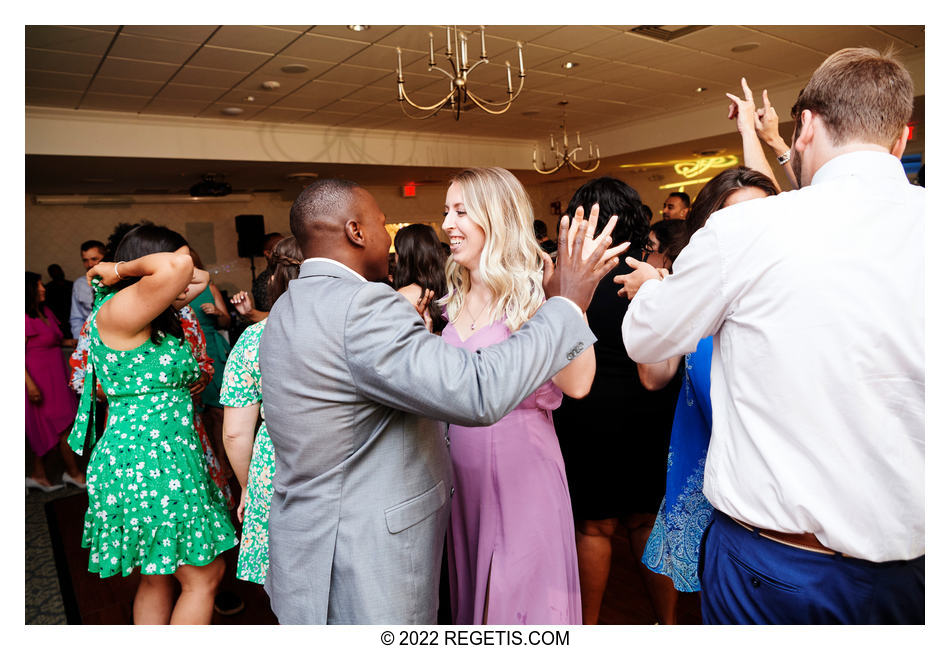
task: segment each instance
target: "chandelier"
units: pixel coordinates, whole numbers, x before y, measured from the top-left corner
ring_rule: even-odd
[[[600,162],[599,146],[595,148],[591,141],[588,141],[588,156],[586,166],[582,167],[577,164],[577,153],[582,150],[580,131],[576,133],[576,146],[570,148],[565,124],[562,122],[563,142],[563,151],[559,148],[555,141],[553,134],[550,136],[551,150],[554,154],[554,167],[548,171],[544,153],[542,152],[541,165],[539,169],[537,161],[538,149],[536,144],[532,158],[532,164],[537,172],[543,174],[553,174],[566,165],[584,173],[591,173],[598,169]]]
[[[468,88],[468,75],[481,64],[489,62],[486,51],[484,26],[480,27],[481,52],[478,60],[469,66],[468,53],[468,36],[455,26],[447,27],[446,32],[447,45],[444,54],[450,65],[450,71],[436,65],[433,34],[429,32],[429,57],[427,71],[437,70],[448,77],[450,91],[439,101],[430,105],[421,105],[414,102],[409,98],[404,87],[401,48],[397,48],[397,80],[398,100],[405,115],[414,119],[424,119],[434,115],[447,105],[450,111],[454,109],[456,121],[460,118],[463,104],[470,100],[474,105],[491,114],[497,115],[505,113],[522,90],[525,76],[523,60],[522,42],[517,42],[519,64],[518,83],[517,91],[513,91],[511,67],[510,62],[506,61],[507,75],[507,100],[500,102],[487,100],[477,95]],[[406,103],[425,114],[413,115],[406,108]]]

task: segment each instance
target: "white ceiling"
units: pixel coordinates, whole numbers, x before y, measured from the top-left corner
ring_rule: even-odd
[[[738,92],[738,79],[744,75],[754,89],[800,86],[827,55],[846,46],[897,47],[899,54],[921,56],[925,47],[923,26],[706,26],[666,42],[630,32],[634,26],[486,26],[488,65],[478,67],[468,79],[473,91],[494,101],[504,98],[506,59],[517,65],[516,41],[524,42],[525,88],[508,113],[492,117],[477,109],[463,113],[459,121],[446,112],[420,122],[404,116],[395,97],[396,46],[402,48],[407,92],[417,103],[434,103],[447,91],[447,79],[437,71],[426,72],[429,31],[435,35],[437,62],[444,62],[445,26],[376,26],[359,33],[342,26],[89,26],[25,26],[25,99],[27,105],[222,120],[347,127],[504,138],[543,139],[565,119],[569,132],[580,130],[583,135],[660,116],[721,104],[725,113],[724,92]],[[309,71],[291,75],[280,70],[287,64],[303,64]],[[221,114],[228,107],[244,108],[238,117]],[[263,90],[264,81],[280,82],[278,90]],[[755,43],[756,48],[735,53],[733,47]],[[569,71],[562,67],[567,60],[581,64]],[[477,35],[469,48],[477,57]]]

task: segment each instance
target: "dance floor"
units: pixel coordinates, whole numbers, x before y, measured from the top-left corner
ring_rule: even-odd
[[[88,550],[80,547],[83,516],[88,502],[85,493],[77,490],[73,493],[45,501],[45,513],[66,624],[129,624],[131,617],[131,603],[138,581],[137,573],[127,578],[117,577],[101,579],[87,572]],[[613,564],[601,612],[600,623],[629,625],[654,624],[655,618],[638,574],[635,562],[624,537],[617,535],[613,540]],[[268,597],[261,587],[226,576],[221,589],[237,593],[246,605],[242,612],[228,616],[214,614],[212,624],[235,625],[276,624],[276,619],[270,609]],[[680,624],[700,624],[699,594],[680,595],[678,615]],[[228,565],[227,576],[233,576],[238,549],[233,549],[224,555]],[[28,577],[27,592],[43,587],[30,584]],[[29,610],[26,623],[51,622],[46,620],[31,621]],[[444,619],[446,608],[442,608],[440,620]]]

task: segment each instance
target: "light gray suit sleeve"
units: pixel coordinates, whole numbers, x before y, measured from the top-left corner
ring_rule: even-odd
[[[596,338],[573,306],[562,300],[547,301],[526,324],[504,342],[483,348],[474,353],[445,343],[441,337],[429,333],[410,303],[387,286],[368,282],[353,298],[346,315],[344,335],[347,362],[357,390],[369,399],[404,411],[465,426],[484,426],[496,422],[594,342]]]

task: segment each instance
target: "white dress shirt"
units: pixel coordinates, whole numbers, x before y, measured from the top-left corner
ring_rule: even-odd
[[[644,282],[622,321],[624,343],[632,360],[651,363],[694,350],[701,337],[715,335],[711,368],[712,436],[705,467],[704,493],[716,509],[761,528],[789,532],[813,532],[826,547],[875,562],[914,558],[924,554],[924,375],[923,283],[924,190],[909,183],[896,156],[864,151],[837,156],[819,169],[809,187],[776,196],[744,202],[715,213],[677,258],[671,277]]]

